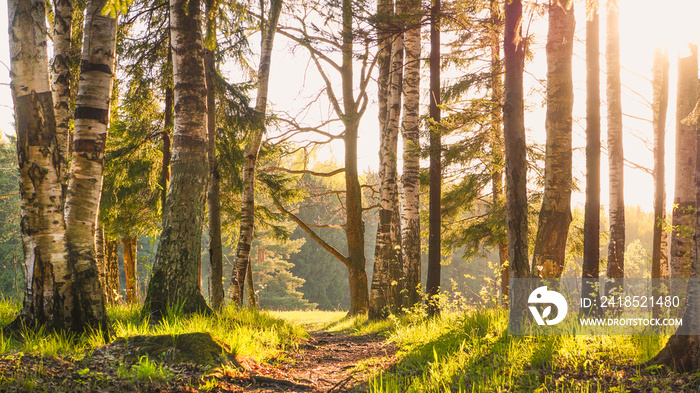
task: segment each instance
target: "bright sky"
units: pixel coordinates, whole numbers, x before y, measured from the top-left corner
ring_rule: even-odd
[[[653,0],[620,0],[620,11],[622,82],[626,88],[623,93],[623,112],[636,118],[651,119],[651,110],[639,96],[651,101],[651,75],[652,53],[654,45],[668,46],[670,61],[670,86],[667,128],[667,201],[671,204],[673,193],[673,161],[675,145],[675,105],[676,59],[678,54],[687,54],[686,43],[690,41],[698,42],[700,35],[696,19],[700,12],[700,3],[695,0],[665,0],[662,5]],[[315,96],[321,86],[321,82],[303,50],[298,48],[292,54],[290,42],[278,35],[272,69],[270,98],[272,109],[297,113],[310,98]],[[574,59],[575,106],[574,145],[576,151],[574,176],[580,180],[580,188],[585,189],[584,149],[585,143],[585,18],[582,1],[576,0],[576,41]],[[0,111],[0,130],[4,133],[13,133],[13,114],[9,83],[9,60],[7,14],[7,2],[0,2]],[[625,130],[625,155],[629,160],[646,167],[652,168],[652,153],[633,133],[652,141],[651,123],[625,116],[623,123]],[[377,168],[378,161],[377,110],[375,104],[367,110],[360,128],[360,168]],[[645,210],[651,210],[653,196],[652,177],[646,173],[628,168],[625,173],[625,195],[627,205],[641,205]],[[546,19],[535,16],[529,29],[540,46],[533,61],[526,66],[526,90],[540,84],[536,79],[544,80],[546,75],[546,63],[544,47],[547,26]],[[533,140],[544,142],[544,109],[527,113],[526,125]],[[310,126],[317,120],[326,118],[329,110],[327,103],[321,103],[307,110],[306,121]],[[608,196],[607,177],[607,155],[602,158],[602,202],[607,203]],[[605,21],[603,9],[601,15],[601,49],[604,51]],[[333,150],[337,160],[342,162],[342,145],[338,143]],[[583,203],[585,197],[578,193],[574,198],[574,203]],[[602,98],[604,91],[605,76],[601,75]],[[603,117],[602,131],[605,135],[606,123]],[[531,17],[526,14],[525,29]],[[604,101],[601,114],[605,117]],[[604,72],[604,58],[601,62]],[[370,93],[371,100],[376,96]]]

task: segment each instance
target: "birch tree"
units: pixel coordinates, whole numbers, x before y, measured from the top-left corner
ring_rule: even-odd
[[[54,0],[54,18],[52,39],[54,55],[51,65],[51,83],[56,121],[56,132],[61,161],[60,166],[62,182],[67,185],[69,145],[69,136],[71,131],[70,124],[73,118],[71,110],[71,68],[73,11],[73,0]]]
[[[404,34],[404,48],[405,58],[403,88],[404,93],[402,127],[403,147],[402,189],[403,193],[402,218],[402,236],[403,266],[407,292],[405,306],[409,307],[420,302],[419,290],[421,283],[421,254],[420,221],[419,213],[420,203],[420,93],[421,39],[421,7],[420,0],[401,0],[400,4],[407,21],[407,28]]]
[[[106,323],[105,297],[99,285],[94,246],[95,228],[100,202],[104,169],[104,162],[115,62],[117,18],[101,14],[108,0],[97,0],[87,2],[81,61],[81,68],[75,112],[75,129],[71,165],[66,202],[66,233],[70,262],[75,270],[75,277],[82,298],[80,302],[89,306],[82,318],[90,323]]]
[[[8,5],[9,18],[10,72],[12,93],[15,110],[15,122],[17,138],[17,151],[20,179],[21,213],[21,230],[26,278],[25,298],[19,317],[13,322],[14,326],[42,324],[54,328],[78,328],[78,321],[73,320],[75,297],[72,287],[73,273],[68,264],[65,239],[64,202],[64,188],[62,184],[61,152],[57,143],[55,117],[49,80],[48,65],[46,15],[43,0],[9,0]]]
[[[257,159],[265,132],[265,120],[266,116],[272,52],[275,33],[284,0],[271,0],[271,6],[269,15],[266,21],[261,21],[262,35],[260,62],[258,69],[258,89],[255,110],[258,117],[256,127],[250,140],[246,146],[244,154],[246,160],[243,170],[243,190],[239,241],[236,248],[236,254],[235,265],[232,278],[232,296],[234,303],[241,305],[243,300],[243,292],[247,269],[250,263],[250,252],[254,234],[255,222],[255,175]]]
[[[370,293],[369,318],[385,318],[388,311],[399,311],[402,304],[401,293],[404,285],[401,246],[400,215],[399,210],[398,191],[397,156],[403,72],[403,38],[400,29],[396,29],[397,21],[394,0],[379,0],[377,10],[378,26],[378,65],[379,69],[378,86],[378,99],[380,103],[379,119],[380,131],[380,171],[380,200],[379,223],[377,232],[373,275]]]

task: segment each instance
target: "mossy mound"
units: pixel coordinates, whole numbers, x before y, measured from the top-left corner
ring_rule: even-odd
[[[238,366],[234,356],[224,344],[219,342],[208,332],[199,332],[175,335],[141,336],[135,336],[117,339],[112,345],[123,347],[128,352],[128,356],[137,359],[145,355],[150,359],[178,363],[192,363],[203,366],[219,367],[224,364],[233,364]]]

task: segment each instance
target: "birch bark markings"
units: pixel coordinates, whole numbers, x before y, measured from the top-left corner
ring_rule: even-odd
[[[68,264],[65,239],[64,196],[60,151],[56,136],[56,125],[51,91],[49,81],[44,0],[10,0],[8,4],[11,88],[15,109],[18,160],[20,173],[21,219],[21,230],[26,278],[26,289],[23,307],[13,325],[45,324],[49,327],[74,327],[72,317],[74,293],[71,287],[73,273]]]
[[[54,55],[51,67],[51,85],[53,94],[54,110],[56,121],[56,135],[59,154],[62,183],[67,186],[69,144],[70,124],[73,117],[70,108],[71,93],[70,89],[71,81],[71,71],[70,66],[73,4],[73,0],[54,0],[54,27],[52,36]]]
[[[572,170],[572,132],[573,86],[572,64],[574,29],[575,28],[573,1],[567,9],[564,2],[557,0],[551,0],[549,4],[549,28],[546,48],[547,56],[547,109],[545,126],[546,134],[545,186],[533,256],[533,274],[538,277],[557,278],[561,276],[564,268],[566,244],[571,218]]]
[[[419,215],[420,201],[419,193],[420,181],[420,72],[421,48],[421,29],[420,25],[421,9],[420,0],[405,0],[400,3],[405,6],[404,13],[407,17],[408,25],[404,37],[405,60],[403,89],[404,93],[403,116],[402,126],[403,150],[402,188],[403,192],[402,229],[403,262],[407,293],[405,306],[410,307],[421,301],[419,291],[421,283],[421,260],[420,219]]]
[[[82,318],[89,326],[107,323],[104,294],[99,285],[94,246],[95,227],[100,203],[104,164],[105,147],[107,135],[115,62],[117,19],[101,13],[107,0],[88,1],[86,10],[80,78],[76,103],[73,151],[66,203],[66,234],[70,261],[75,270],[75,278],[81,297],[80,302],[85,305]]]
[[[397,155],[403,70],[403,39],[400,33],[392,33],[390,27],[396,24],[396,17],[393,0],[379,0],[378,5],[378,19],[379,51],[383,53],[380,57],[380,76],[377,83],[386,85],[379,88],[379,102],[386,102],[385,119],[379,118],[380,128],[380,202],[379,221],[376,240],[374,269],[370,295],[369,317],[373,319],[386,317],[389,311],[398,312],[402,304],[401,291],[404,283],[401,248],[400,215],[399,211],[398,190]],[[387,52],[391,56],[384,56]]]
[[[253,134],[251,141],[246,145],[245,154],[246,163],[243,169],[243,196],[241,212],[241,223],[239,239],[236,250],[236,258],[232,281],[232,297],[235,304],[242,305],[243,299],[243,292],[254,233],[255,215],[255,174],[256,164],[265,131],[265,116],[267,105],[268,89],[270,76],[271,60],[274,38],[282,6],[284,0],[272,0],[270,13],[262,39],[260,63],[258,70],[258,89],[255,108],[258,119],[258,127]]]

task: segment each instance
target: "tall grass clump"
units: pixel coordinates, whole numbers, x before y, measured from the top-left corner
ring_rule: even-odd
[[[393,368],[369,379],[369,392],[429,392],[556,391],[599,391],[610,387],[601,387],[596,378],[613,373],[614,364],[628,364],[646,361],[662,347],[667,338],[650,336],[510,336],[507,330],[507,311],[486,309],[462,313],[449,313],[433,319],[400,320],[389,338],[401,348],[397,355],[400,359]],[[593,376],[589,379],[562,378],[563,375],[579,375],[584,374]]]
[[[183,315],[177,307],[170,308],[162,320],[155,323],[148,318],[141,318],[141,306],[120,304],[108,306],[107,312],[112,323],[112,331],[116,337],[127,337],[141,335],[174,335],[198,332],[210,332],[214,338],[227,345],[235,355],[251,357],[257,361],[263,361],[277,356],[284,351],[308,336],[302,325],[293,324],[266,312],[230,306],[216,314],[210,315],[197,314]],[[19,352],[50,356],[68,356],[75,359],[82,358],[96,348],[106,344],[104,332],[96,330],[77,335],[73,333],[49,331],[43,327],[35,328],[26,327],[11,336],[0,335],[0,354]],[[21,306],[18,302],[0,301],[0,320],[7,326],[17,315]],[[144,360],[144,368],[148,364]]]

